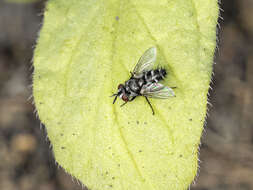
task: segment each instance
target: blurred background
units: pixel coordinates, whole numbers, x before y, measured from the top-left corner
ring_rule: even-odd
[[[200,171],[195,184],[191,186],[191,190],[253,190],[253,42],[253,0],[223,0],[220,4],[224,12],[220,12],[223,19],[219,19],[220,29],[218,29],[219,47],[215,57],[214,74],[212,86],[213,90],[210,93],[210,101],[213,106],[209,106],[209,115],[205,132],[202,138],[202,144],[200,152]],[[29,86],[31,82],[31,64],[33,49],[43,17],[43,12],[46,0],[35,0],[31,3],[12,3],[1,0],[0,5],[0,190],[81,190],[82,188],[67,174],[61,169],[56,166],[46,137],[46,133],[44,128],[35,117],[33,105],[27,100],[33,90]]]

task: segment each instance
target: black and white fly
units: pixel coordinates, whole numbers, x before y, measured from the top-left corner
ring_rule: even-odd
[[[111,96],[115,96],[113,103],[113,105],[119,96],[124,102],[121,106],[125,105],[126,103],[134,100],[138,96],[144,96],[152,110],[154,116],[154,111],[152,106],[148,98],[157,98],[164,99],[175,96],[174,92],[172,89],[173,87],[170,88],[159,83],[158,82],[164,79],[167,73],[165,69],[162,68],[152,69],[155,62],[156,58],[157,51],[155,47],[152,47],[145,51],[145,52],[141,57],[137,63],[134,69],[131,73],[131,78],[124,83],[126,84],[119,84],[117,93],[116,93]]]

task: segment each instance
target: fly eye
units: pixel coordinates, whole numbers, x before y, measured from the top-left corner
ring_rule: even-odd
[[[128,97],[124,94],[123,93],[122,100],[126,102],[128,101]]]
[[[119,84],[118,86],[118,90],[119,89],[123,88],[123,84]]]

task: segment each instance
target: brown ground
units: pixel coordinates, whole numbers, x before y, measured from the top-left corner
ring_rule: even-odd
[[[206,130],[202,139],[202,144],[200,153],[201,167],[197,181],[190,189],[197,190],[253,190],[253,52],[253,0],[223,0],[221,7],[226,12],[220,12],[225,21],[220,20],[221,29],[219,31],[219,50],[216,54],[214,70],[214,75],[210,100],[213,106],[210,110]],[[28,86],[31,82],[31,73],[30,69],[33,47],[41,23],[44,1],[40,0],[36,3],[23,5],[0,2],[0,161],[0,190],[59,190],[78,190],[82,189],[61,169],[57,169],[46,137],[44,128],[39,129],[39,122],[33,114],[33,107],[27,100],[32,91]]]

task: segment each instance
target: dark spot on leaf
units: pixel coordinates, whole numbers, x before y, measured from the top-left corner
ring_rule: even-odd
[[[130,124],[130,122],[127,123]]]
[[[65,147],[61,147],[61,149],[65,149]]]
[[[75,136],[77,134],[74,133],[71,135]]]
[[[114,186],[112,185],[108,185],[112,188]]]
[[[39,102],[40,105],[44,103],[40,102]]]
[[[189,121],[192,121],[192,118],[190,118]]]
[[[179,156],[180,158],[184,156],[182,155],[181,153]]]
[[[116,177],[112,177],[113,181],[115,178]]]
[[[117,16],[114,18],[118,21],[119,20],[119,16]]]
[[[62,122],[57,122],[58,125],[62,124],[60,123]]]
[[[114,156],[114,153],[111,154]]]
[[[108,147],[108,149],[111,149],[111,147]]]
[[[60,136],[63,136],[63,133],[61,133]]]
[[[136,121],[137,124],[139,124],[139,121]]]
[[[107,170],[105,174],[108,175],[108,171]]]
[[[118,167],[120,167],[120,164],[118,164]]]
[[[148,122],[144,122],[145,126],[147,123]]]
[[[139,150],[139,152],[142,152],[142,150]]]

